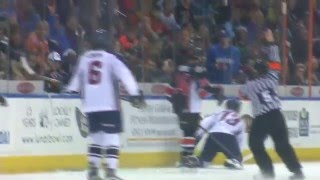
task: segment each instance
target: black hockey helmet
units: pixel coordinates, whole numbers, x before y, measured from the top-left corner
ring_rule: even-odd
[[[226,104],[226,108],[232,110],[237,111],[235,112],[239,112],[241,107],[241,103],[242,105],[241,101],[240,101],[236,99],[231,99],[227,100]]]
[[[266,61],[261,60],[257,60],[254,65],[254,68],[259,75],[263,75],[267,73],[268,73],[269,69],[269,67]]]
[[[113,40],[111,34],[107,30],[103,29],[98,29],[93,32],[89,34],[88,35],[87,40],[90,44],[93,49],[100,49],[107,50],[111,50],[113,44],[112,42]]]

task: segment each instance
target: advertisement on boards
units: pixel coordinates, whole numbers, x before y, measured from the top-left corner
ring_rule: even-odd
[[[81,153],[85,152],[85,139],[80,135],[75,118],[75,108],[80,104],[79,100],[49,99],[45,98],[43,99],[32,99],[32,101],[24,99],[17,99],[16,108],[20,112],[17,116],[16,120],[17,122],[15,127],[17,140],[16,145],[22,148],[23,152],[21,153],[30,153],[31,149],[35,153],[60,154],[62,149],[66,153]],[[46,147],[46,151],[42,150]]]
[[[0,156],[5,155],[13,148],[13,134],[11,129],[12,125],[10,109],[8,107],[0,106],[1,123],[0,124]]]
[[[124,138],[125,136],[124,144],[126,152],[131,151],[135,151],[142,152],[147,151],[151,152],[164,151],[179,151],[179,140],[181,136],[181,132],[179,126],[178,120],[175,114],[172,113],[172,108],[170,103],[164,100],[147,100],[147,108],[142,110],[133,107],[127,102],[122,102],[124,127]]]

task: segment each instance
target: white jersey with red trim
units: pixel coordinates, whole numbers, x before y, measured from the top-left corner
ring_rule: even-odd
[[[245,124],[241,119],[238,113],[232,110],[223,110],[209,116],[205,118],[201,121],[200,126],[205,129],[210,133],[224,133],[234,135],[238,141],[238,142],[240,146],[242,148],[245,131]],[[196,134],[201,137],[205,132],[203,129],[199,129]]]
[[[70,82],[69,86],[67,88],[68,91],[73,91],[80,92],[83,96],[83,111],[86,112],[109,111],[119,110],[118,84],[119,80],[124,86],[130,95],[139,95],[139,90],[138,85],[134,77],[128,68],[115,56],[102,50],[92,50],[85,53],[80,57],[78,67]]]

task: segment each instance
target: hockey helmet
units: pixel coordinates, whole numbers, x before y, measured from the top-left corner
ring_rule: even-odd
[[[98,49],[109,50],[111,49],[113,44],[112,41],[113,41],[112,37],[108,31],[103,29],[98,29],[88,35],[88,40],[91,45],[93,49]]]
[[[231,99],[227,100],[226,104],[226,108],[232,110],[237,111],[235,112],[239,112],[241,107],[241,103],[242,105],[241,101],[240,101],[236,99]]]

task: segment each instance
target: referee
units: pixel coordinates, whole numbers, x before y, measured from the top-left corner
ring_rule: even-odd
[[[255,179],[274,179],[275,175],[272,161],[266,151],[264,146],[264,142],[269,134],[274,142],[276,151],[287,167],[294,175],[289,178],[292,180],[296,180],[305,179],[301,167],[294,150],[289,142],[287,127],[284,117],[281,112],[281,105],[280,100],[277,94],[278,82],[279,78],[277,72],[270,71],[267,62],[261,61],[257,61],[254,66],[254,69],[247,70],[247,74],[250,75],[249,79],[243,89],[243,93],[252,103],[254,120],[253,121],[249,136],[249,146],[260,169],[261,173],[260,175],[255,176]]]

